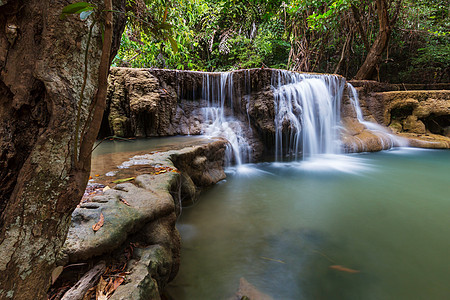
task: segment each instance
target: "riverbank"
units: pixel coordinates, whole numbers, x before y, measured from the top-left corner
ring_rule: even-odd
[[[59,258],[58,265],[67,267],[54,286],[54,290],[62,294],[68,291],[59,289],[67,284],[84,288],[76,292],[82,298],[94,284],[87,288],[86,282],[75,284],[73,280],[74,274],[88,273],[102,261],[110,272],[105,278],[124,278],[111,292],[115,293],[108,299],[159,299],[159,295],[166,285],[177,274],[179,266],[180,238],[175,223],[181,212],[181,206],[194,203],[201,190],[225,178],[223,167],[227,142],[222,139],[194,138],[180,142],[154,148],[149,151],[126,152],[126,154],[110,153],[94,156],[92,169],[93,179],[89,184],[86,195],[73,213],[71,225],[65,244]],[[106,161],[109,168],[105,169],[102,165]],[[76,266],[71,269],[66,266]]]

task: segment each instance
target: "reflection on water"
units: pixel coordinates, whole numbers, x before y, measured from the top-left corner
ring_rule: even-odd
[[[346,156],[339,163],[329,156],[318,162],[303,162],[292,164],[264,163],[244,166],[230,171],[226,181],[203,193],[197,205],[184,209],[178,225],[183,241],[180,273],[166,292],[175,299],[226,299],[234,294],[242,277],[275,299],[447,299],[450,294],[450,219],[448,215],[450,211],[450,151],[399,149],[390,151]],[[336,265],[361,272],[351,273],[329,267]]]
[[[175,136],[173,137],[160,137],[141,139],[119,140],[108,140],[104,141],[97,147],[97,142],[95,146],[96,147],[92,154],[91,171],[92,176],[100,174],[101,175],[107,174],[107,176],[112,176],[119,166],[126,167],[133,165],[137,161],[133,161],[124,164],[124,162],[130,161],[130,158],[137,155],[144,155],[152,151],[165,151],[178,149],[204,141],[209,140],[202,136]]]

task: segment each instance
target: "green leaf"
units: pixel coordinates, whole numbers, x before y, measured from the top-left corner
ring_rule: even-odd
[[[129,178],[114,180],[113,183],[121,183],[133,180],[135,179],[135,177],[131,177]]]
[[[70,4],[64,7],[62,11],[63,14],[75,14],[82,11],[88,7],[93,8],[91,4],[86,2],[78,2],[76,3]]]
[[[170,43],[172,47],[173,52],[176,53],[178,52],[178,45],[176,41],[174,40],[172,36],[169,36],[168,38]]]
[[[65,19],[67,15],[80,13],[80,19],[81,17],[81,13],[87,11],[93,11],[95,8],[95,6],[86,2],[77,2],[79,3],[75,3],[65,6],[67,7],[64,7],[60,16],[61,20]]]

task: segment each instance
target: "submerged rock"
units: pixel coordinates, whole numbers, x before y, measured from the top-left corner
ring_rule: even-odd
[[[252,299],[259,300],[272,300],[274,299],[270,296],[259,291],[255,286],[251,284],[244,278],[240,278],[239,288],[235,295],[227,300],[244,300],[249,299],[254,300]]]

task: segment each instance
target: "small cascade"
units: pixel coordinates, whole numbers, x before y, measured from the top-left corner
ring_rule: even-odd
[[[303,74],[285,71],[276,71],[272,76],[272,84],[275,103],[275,128],[276,132],[275,141],[276,161],[282,161],[286,156],[297,161],[300,153],[303,159],[311,158],[319,154],[340,154],[339,126],[340,122],[340,103],[346,80],[334,75],[325,75]]]
[[[399,137],[392,133],[386,128],[376,123],[364,120],[363,114],[360,105],[359,101],[359,97],[356,89],[349,83],[347,84],[349,91],[349,98],[354,109],[357,117],[358,122],[365,126],[365,128],[369,129],[374,135],[378,136],[383,149],[389,149],[396,146],[404,147],[409,145],[406,139]],[[386,140],[389,144],[387,145],[385,144]]]
[[[233,76],[231,72],[224,72],[222,73],[206,73],[203,75],[202,94],[202,98],[207,101],[207,105],[203,108],[203,112],[205,120],[205,125],[203,131],[206,136],[222,137],[229,141],[229,147],[226,155],[228,163],[235,162],[235,164],[240,165],[251,161],[251,148],[244,134],[241,124],[233,114]]]

